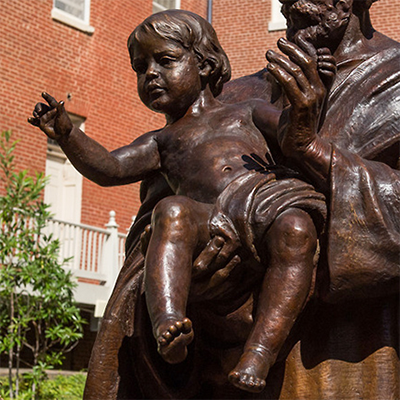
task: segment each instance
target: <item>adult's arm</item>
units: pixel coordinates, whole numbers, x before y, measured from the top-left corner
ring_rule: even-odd
[[[398,167],[400,132],[400,76],[393,66],[399,59],[399,52],[391,49],[375,56],[376,60],[367,60],[352,71],[331,96],[328,117],[322,132],[318,132],[316,113],[319,108],[318,90],[313,97],[312,92],[317,86],[315,66],[307,55],[290,43],[280,41],[280,47],[290,60],[274,53],[267,54],[271,64],[267,67],[282,85],[291,104],[284,117],[280,141],[284,152],[296,162],[317,186],[322,182],[328,198],[330,216],[327,235],[327,263],[321,274],[321,294],[326,300],[334,302],[349,298],[375,297],[398,292],[400,271],[400,174]]]

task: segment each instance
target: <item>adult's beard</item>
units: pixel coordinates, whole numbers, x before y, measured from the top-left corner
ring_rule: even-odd
[[[334,6],[329,7],[327,3],[322,3],[316,4],[309,0],[299,0],[292,4],[284,4],[282,10],[288,21],[287,38],[296,44],[311,56],[316,56],[316,48],[325,47],[330,48],[333,54],[335,48],[341,40],[345,29],[348,23],[351,13],[350,9],[338,9]]]

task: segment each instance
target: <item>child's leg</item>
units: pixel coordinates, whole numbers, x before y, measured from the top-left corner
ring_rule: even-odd
[[[164,199],[158,203],[153,212],[152,221],[152,232],[145,260],[145,290],[147,306],[153,328],[153,332],[158,344],[158,351],[165,360],[170,363],[180,363],[186,358],[187,352],[186,346],[192,341],[193,337],[191,322],[186,316],[186,306],[190,288],[193,258],[195,252],[200,244],[204,245],[209,237],[207,225],[210,213],[211,206],[198,203],[184,196],[172,196]]]
[[[238,364],[229,375],[230,381],[236,386],[251,392],[259,392],[264,388],[269,369],[274,363],[297,318],[302,310],[309,295],[313,277],[314,263],[313,259],[315,254],[317,243],[317,233],[311,217],[304,211],[299,209],[289,209],[279,216],[267,232],[264,243],[267,247],[269,257],[268,264],[259,297],[254,325],[251,333],[245,345],[244,352]]]

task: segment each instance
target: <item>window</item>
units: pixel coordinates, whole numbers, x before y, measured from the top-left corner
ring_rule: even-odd
[[[48,186],[46,185],[44,198],[45,202],[50,205],[50,210],[55,219],[79,224],[81,215],[82,183],[82,175],[74,168],[61,149],[56,141],[48,139],[48,145],[46,163],[46,174],[49,178]],[[73,124],[84,131],[84,119],[81,117],[70,115]]]
[[[169,9],[179,9],[180,7],[180,0],[154,0],[153,3],[153,13],[159,12],[162,11]]]
[[[271,0],[271,19],[268,27],[269,31],[284,30],[286,29],[286,20],[284,16],[282,15],[281,10],[281,3],[277,0]]]
[[[59,21],[74,27],[80,30],[89,33],[94,33],[94,28],[89,24],[90,20],[90,0],[53,0],[52,18]]]

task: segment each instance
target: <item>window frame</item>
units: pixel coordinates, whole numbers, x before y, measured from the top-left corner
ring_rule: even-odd
[[[84,12],[85,18],[81,19],[60,9],[56,8],[55,4],[56,0],[53,0],[53,7],[51,13],[52,19],[56,20],[86,33],[92,34],[94,31],[94,27],[90,25],[90,0],[84,0]]]
[[[271,17],[270,21],[268,25],[268,30],[271,31],[286,30],[286,20],[282,14],[281,13],[281,5],[279,1],[280,0],[271,0]]]
[[[166,8],[158,3],[157,0],[153,0],[152,3],[153,7],[153,11],[152,12],[154,13],[164,11],[170,9],[180,9],[181,5],[181,0],[175,0],[175,6],[172,8]],[[156,7],[160,8],[157,10],[154,9]]]

